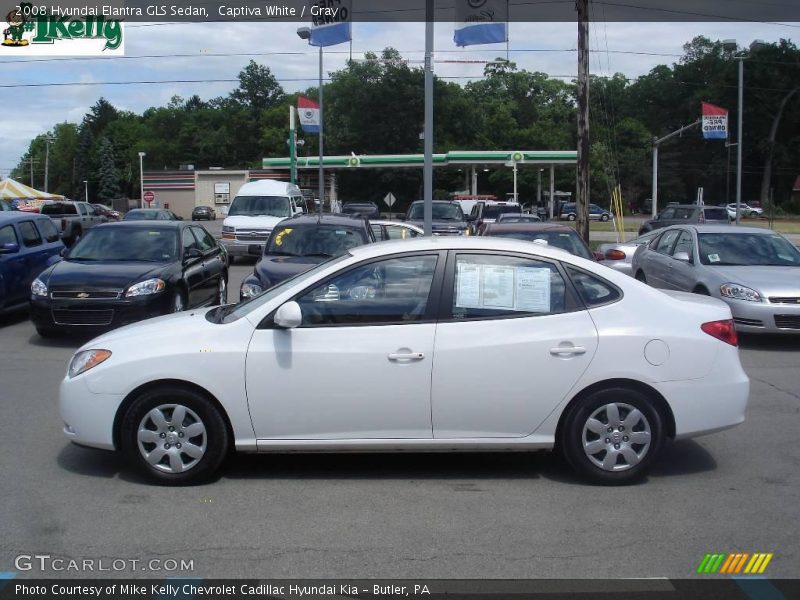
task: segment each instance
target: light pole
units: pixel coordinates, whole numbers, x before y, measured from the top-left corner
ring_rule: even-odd
[[[537,209],[541,205],[542,195],[542,172],[545,170],[541,168],[538,171],[537,194]]]
[[[140,208],[144,208],[143,201],[144,190],[143,189],[143,159],[146,155],[146,153],[142,151],[138,152],[140,167]]]
[[[750,56],[746,50],[738,53],[734,56],[734,60],[738,61],[738,104],[737,127],[737,166],[736,189],[736,224],[740,225],[742,190],[742,167],[743,145],[743,123],[744,101],[744,60]],[[723,49],[727,51],[734,52],[738,52],[738,45],[735,39],[723,40]],[[750,45],[750,52],[754,52],[762,47],[765,44],[759,40],[755,40]]]
[[[325,195],[325,189],[324,168],[323,164],[324,156],[324,109],[323,86],[323,46],[319,46],[319,144],[319,169],[318,174],[319,182],[318,186],[319,200],[319,214],[322,215]],[[297,35],[304,40],[311,40],[311,27],[302,27],[297,29]]]
[[[84,180],[83,182],[85,187],[85,202],[87,203],[89,202],[88,187],[88,180]]]
[[[48,136],[45,138],[46,144],[45,172],[44,179],[44,192],[48,192],[49,168],[49,152],[50,144],[54,142],[54,138]]]

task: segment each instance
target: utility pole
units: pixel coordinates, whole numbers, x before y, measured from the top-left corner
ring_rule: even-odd
[[[29,159],[30,165],[30,186],[35,189],[34,182],[34,163],[38,163],[39,161],[34,159],[32,153]]]
[[[426,0],[425,69],[424,77],[425,81],[424,108],[424,155],[423,186],[424,208],[423,216],[424,236],[432,236],[432,209],[433,187],[433,119],[434,115],[433,88],[434,84],[433,73],[434,20],[434,11],[433,0]]]
[[[577,92],[578,110],[578,149],[577,164],[578,170],[576,204],[576,224],[579,235],[588,243],[589,239],[589,161],[590,155],[589,106],[589,23],[588,0],[576,0],[576,9],[578,13],[578,88]]]
[[[44,177],[44,192],[48,192],[49,174],[49,151],[50,145],[54,140],[52,137],[48,136],[45,138],[46,144],[45,172]]]

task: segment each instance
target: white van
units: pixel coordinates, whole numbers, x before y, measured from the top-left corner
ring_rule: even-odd
[[[282,220],[304,212],[304,201],[300,188],[293,184],[272,180],[261,180],[243,185],[231,204],[223,224],[222,235],[222,242],[231,258],[249,255],[248,249],[252,245],[259,245],[262,250],[273,228]]]

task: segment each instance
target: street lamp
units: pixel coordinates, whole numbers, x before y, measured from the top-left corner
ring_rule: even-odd
[[[83,182],[85,187],[85,202],[87,203],[89,202],[88,187],[88,180],[84,180]]]
[[[143,197],[144,193],[143,186],[143,159],[146,155],[146,153],[142,151],[138,152],[140,167],[140,208],[144,208],[143,201],[144,203]]]
[[[739,49],[737,41],[733,39],[723,40],[723,50],[734,53],[734,60],[738,61],[738,95],[737,138],[737,168],[736,191],[736,224],[740,225],[742,186],[742,166],[743,144],[743,122],[744,100],[744,60],[750,56],[747,51],[738,52]],[[760,40],[755,40],[750,45],[750,53],[757,51],[764,46],[764,42]]]
[[[319,214],[322,215],[325,195],[325,191],[324,168],[323,164],[324,156],[324,124],[323,79],[323,46],[319,46],[319,144],[319,169],[318,173],[319,183]],[[311,27],[301,27],[297,29],[297,34],[301,39],[311,41]]]

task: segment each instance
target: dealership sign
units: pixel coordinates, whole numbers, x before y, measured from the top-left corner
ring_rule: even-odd
[[[702,128],[704,139],[728,139],[728,110],[705,102],[702,105]]]

